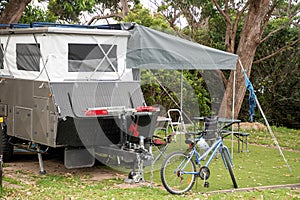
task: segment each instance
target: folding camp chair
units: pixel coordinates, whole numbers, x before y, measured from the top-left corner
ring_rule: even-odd
[[[206,133],[203,137],[205,140],[211,147],[211,144],[215,141],[218,136],[217,134],[218,122],[218,116],[206,116],[208,117],[204,117],[203,131],[207,132]]]
[[[200,153],[203,154],[210,148],[217,139],[218,137],[218,116],[208,116],[200,119],[203,119],[203,125],[202,132],[204,132],[205,133],[199,142],[197,143],[200,148]],[[187,134],[186,137],[187,139],[189,136],[189,134]],[[189,143],[189,139],[185,141]],[[196,131],[196,128],[195,129]]]
[[[182,134],[186,133],[186,129],[182,115],[182,112],[178,109],[169,109],[167,112],[169,120],[170,119],[172,120],[169,122],[169,126],[170,126],[173,133],[175,133],[174,137],[175,143],[176,141],[176,135],[178,134]]]

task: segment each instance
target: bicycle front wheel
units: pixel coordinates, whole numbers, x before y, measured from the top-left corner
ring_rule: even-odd
[[[232,169],[232,165],[229,157],[228,151],[224,148],[223,147],[223,151],[222,151],[225,162],[226,162],[226,166],[229,172],[230,176],[231,177],[234,188],[238,188],[238,187],[234,174]]]
[[[166,190],[172,194],[181,194],[186,192],[190,190],[193,186],[195,182],[195,176],[196,168],[194,163],[193,160],[188,157],[186,153],[180,152],[173,152],[167,156],[162,165],[160,175],[161,173],[161,179],[162,183]]]

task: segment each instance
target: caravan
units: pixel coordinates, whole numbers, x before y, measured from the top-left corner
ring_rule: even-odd
[[[28,25],[16,24],[0,28],[0,116],[5,119],[2,125],[4,131],[3,136],[3,155],[6,160],[11,158],[14,146],[26,146],[29,150],[36,151],[39,156],[41,172],[44,172],[41,156],[48,148],[64,148],[64,163],[67,168],[86,167],[94,165],[95,157],[103,154],[124,157],[131,162],[138,162],[140,155],[148,152],[142,144],[144,139],[152,137],[158,110],[145,104],[139,81],[139,70],[127,68],[126,64],[127,44],[130,32],[121,25],[87,26],[73,25],[63,25],[43,23],[37,23]]]

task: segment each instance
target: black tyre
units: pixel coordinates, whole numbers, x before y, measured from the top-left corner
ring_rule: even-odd
[[[227,169],[228,169],[230,176],[231,177],[234,188],[238,188],[238,187],[234,174],[232,169],[232,165],[227,151],[224,147],[222,151],[222,152],[224,160],[225,160]]]
[[[185,153],[181,152],[174,152],[170,154],[169,154],[165,160],[164,161],[161,168],[161,179],[162,183],[166,190],[172,194],[182,194],[190,190],[193,186],[195,182],[195,174],[190,173],[188,174],[183,173],[186,172],[196,172],[196,168],[194,163],[192,159],[189,159],[189,158]]]
[[[11,160],[13,155],[13,145],[9,143],[9,137],[6,133],[7,128],[5,124],[2,124],[2,148],[3,162],[6,162]]]

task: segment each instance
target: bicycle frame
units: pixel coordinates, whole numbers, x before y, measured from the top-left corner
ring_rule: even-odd
[[[199,156],[199,153],[196,148],[196,144],[193,145],[192,149],[189,153],[188,161],[193,158],[194,154],[196,158],[196,164],[200,164],[201,160],[205,158],[211,151],[213,151],[204,166],[207,167],[209,166],[213,158],[214,158],[218,151],[219,150],[221,154],[224,165],[227,168],[225,160],[222,153],[221,152],[223,149],[224,148],[229,156],[231,164],[232,164],[232,160],[228,149],[227,147],[223,145],[223,141],[222,138],[221,138],[216,141],[213,144],[203,155]],[[188,162],[184,162],[187,160],[183,160],[180,164],[176,169],[175,172],[179,169],[182,169],[180,170],[182,174],[192,174],[197,175],[201,172],[185,172],[184,170]],[[181,167],[183,163],[186,163],[182,168]]]
[[[197,149],[198,143],[201,149],[202,143],[199,142],[206,133],[207,132],[189,133],[186,137],[186,143],[190,145],[189,150],[185,152],[175,151],[167,156],[162,165],[160,174],[163,185],[171,194],[182,194],[190,190],[193,186],[197,177],[201,178],[204,182],[204,187],[209,187],[209,182],[207,182],[210,176],[210,171],[208,167],[219,150],[225,167],[228,171],[232,181],[234,188],[238,188],[234,174],[232,168],[232,159],[229,151],[227,147],[223,144],[222,131],[224,129],[217,129],[218,136],[215,142],[201,155]],[[201,162],[206,162],[205,165],[201,165]],[[193,134],[194,138],[190,138]],[[199,169],[196,169],[198,165]],[[206,159],[207,155],[209,157]]]

